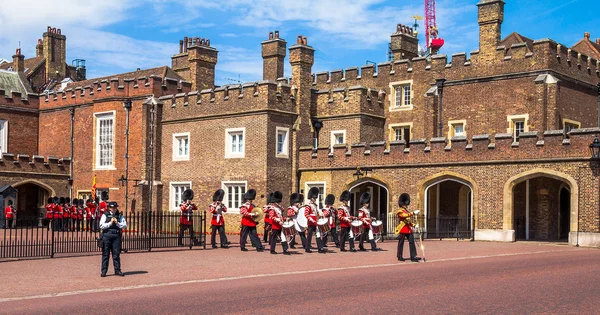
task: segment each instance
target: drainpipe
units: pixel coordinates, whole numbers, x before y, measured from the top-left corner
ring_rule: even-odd
[[[152,213],[153,193],[153,179],[154,175],[153,172],[154,160],[153,162],[154,156],[154,138],[153,140],[154,134],[155,112],[155,105],[153,101],[150,105],[150,125],[151,123],[150,130],[150,143],[149,147],[150,151],[149,176],[149,182],[148,180],[149,190],[149,212]]]
[[[71,119],[71,136],[70,157],[70,186],[70,190],[69,195],[72,201],[73,195],[73,182],[74,176],[73,178],[74,168],[74,123],[75,109],[76,108],[72,107],[68,110],[70,111]]]
[[[598,96],[597,100],[598,106],[598,127],[600,127],[600,83],[598,83],[597,86],[597,92]]]
[[[443,121],[442,117],[443,109],[443,92],[444,82],[447,80],[442,78],[443,79],[436,79],[436,84],[438,91],[439,104],[438,113],[438,132],[437,137],[442,137],[443,133]]]
[[[126,99],[123,103],[123,105],[125,109],[127,114],[126,117],[126,125],[125,136],[126,140],[125,145],[125,197],[125,213],[128,213],[128,177],[129,179],[128,172],[128,158],[129,160],[128,154],[129,148],[128,150],[129,136],[129,120],[130,114],[132,107],[132,103],[131,99]]]

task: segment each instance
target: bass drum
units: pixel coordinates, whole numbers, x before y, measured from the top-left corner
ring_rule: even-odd
[[[300,207],[296,218],[296,230],[299,232],[304,232],[307,228],[308,224],[307,223],[308,221],[304,213],[304,208],[306,207]]]

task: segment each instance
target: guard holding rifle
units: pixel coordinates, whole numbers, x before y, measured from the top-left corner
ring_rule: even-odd
[[[399,234],[399,238],[397,250],[397,257],[399,261],[404,261],[407,259],[403,258],[403,249],[405,238],[408,239],[410,252],[411,261],[418,262],[422,258],[417,257],[417,253],[414,238],[413,232],[413,228],[418,229],[418,223],[416,226],[410,219],[410,218],[421,211],[418,210],[411,212],[408,211],[408,206],[410,203],[410,194],[404,193],[399,197],[398,204],[400,208],[397,212],[397,216],[399,217],[400,223],[397,227],[395,233]]]
[[[257,209],[252,203],[256,196],[256,192],[254,189],[250,189],[245,193],[244,198],[244,204],[240,208],[240,213],[242,217],[241,223],[242,225],[240,236],[240,245],[241,251],[248,251],[245,246],[248,235],[252,243],[256,248],[258,253],[264,251],[262,244],[256,230],[257,221],[259,221],[260,212],[260,208]]]
[[[180,229],[178,239],[178,245],[183,247],[183,236],[185,230],[189,230],[191,240],[197,245],[197,241],[194,234],[193,223],[193,211],[198,210],[197,206],[191,202],[194,196],[194,192],[190,189],[186,189],[182,194],[182,198],[184,202],[180,205],[181,214],[180,223]]]
[[[220,237],[221,248],[228,248],[227,239],[224,227],[225,225],[223,213],[227,212],[227,207],[222,203],[224,196],[224,189],[218,189],[213,195],[213,203],[209,205],[209,210],[212,214],[211,225],[212,231],[211,236],[211,240],[212,248],[215,249],[217,248],[216,241],[216,234],[218,230]]]
[[[109,202],[108,209],[101,217],[99,226],[102,231],[102,236],[101,236],[103,244],[101,273],[101,277],[105,277],[108,270],[109,256],[112,252],[114,271],[115,269],[115,275],[124,276],[121,270],[120,255],[122,240],[122,230],[127,227],[126,221],[122,214],[118,210],[118,204],[115,202]]]

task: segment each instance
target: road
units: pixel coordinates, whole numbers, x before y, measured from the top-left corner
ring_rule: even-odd
[[[124,278],[116,277],[98,278],[84,284],[78,282],[60,287],[48,286],[40,291],[32,290],[32,294],[8,294],[0,300],[0,313],[19,314],[59,313],[68,314],[106,314],[106,308],[112,305],[116,306],[115,313],[136,314],[265,314],[288,313],[304,314],[327,313],[360,314],[397,314],[401,312],[473,314],[541,313],[586,314],[599,313],[598,305],[600,282],[600,250],[531,243],[508,244],[441,241],[427,243],[431,256],[426,263],[399,262],[394,259],[393,242],[381,244],[388,252],[309,254],[286,256],[252,252],[242,253],[235,249],[214,251],[220,264],[212,269],[200,266],[191,277],[181,273],[182,265],[163,270],[163,264],[148,258],[163,258],[169,262],[168,256],[176,256],[175,260],[193,260],[189,253],[208,258],[209,252],[190,252],[184,257],[181,252],[170,253],[128,254],[129,265],[138,264],[151,271],[134,271]],[[21,261],[8,263],[11,268],[19,264],[34,265],[40,262]],[[154,266],[169,276],[158,278]],[[92,257],[59,259],[65,262]],[[4,266],[0,264],[0,276]]]

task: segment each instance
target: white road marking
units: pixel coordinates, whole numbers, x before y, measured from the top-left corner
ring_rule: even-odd
[[[47,298],[69,296],[94,293],[99,293],[126,290],[140,289],[171,286],[178,285],[216,282],[223,281],[229,281],[256,278],[294,275],[347,270],[372,268],[396,266],[416,266],[416,264],[411,264],[400,262],[398,263],[380,264],[330,268],[313,270],[295,271],[277,273],[248,275],[242,276],[227,277],[208,279],[203,279],[180,281],[163,283],[149,284],[97,289],[92,289],[73,291],[19,297],[5,298],[0,298],[0,303],[5,302]],[[473,256],[440,259],[434,260],[429,260],[424,264],[475,259],[481,259],[497,257],[503,257],[540,254],[558,252],[565,252],[570,250],[560,249],[562,250],[552,250],[502,254],[493,255]]]

